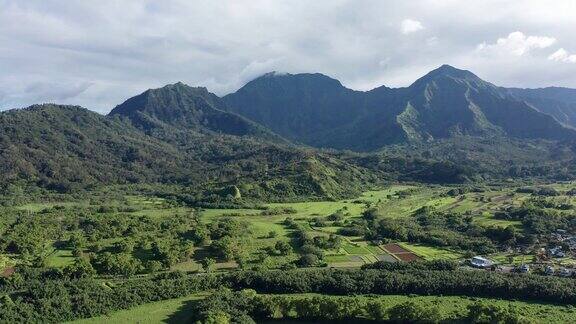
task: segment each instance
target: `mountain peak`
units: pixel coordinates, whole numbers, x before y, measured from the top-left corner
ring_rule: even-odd
[[[172,84],[168,84],[162,87],[153,89],[149,89],[149,91],[151,91],[155,92],[167,90],[184,91],[193,91],[199,93],[209,93],[208,89],[205,87],[193,87],[186,84],[180,81],[177,82]]]
[[[469,84],[473,84],[477,86],[481,86],[483,87],[489,84],[481,79],[473,73],[467,70],[462,70],[446,64],[444,64],[428,73],[414,82],[411,86],[411,88],[418,88],[422,86],[426,85],[431,82],[435,82],[441,80],[447,81],[450,80],[464,81]]]
[[[321,73],[296,73],[296,74],[273,71],[264,74],[247,83],[243,88],[249,88],[256,85],[259,86],[264,84],[269,85],[273,85],[282,87],[285,86],[296,86],[328,89],[329,88],[343,88],[343,85],[337,80]]]
[[[461,79],[469,79],[471,78],[476,79],[480,79],[476,75],[471,72],[467,70],[459,69],[450,65],[445,64],[428,73],[425,77],[437,77],[444,76]]]
[[[265,137],[274,141],[280,140],[276,135],[243,117],[230,112],[226,111],[226,105],[220,98],[203,87],[191,87],[181,82],[177,82],[160,88],[148,90],[141,94],[127,100],[113,109],[109,114],[124,116],[131,120],[132,124],[147,131],[168,129],[172,132],[178,130],[187,132],[191,131],[205,133],[217,133],[241,136],[247,135],[259,137]]]

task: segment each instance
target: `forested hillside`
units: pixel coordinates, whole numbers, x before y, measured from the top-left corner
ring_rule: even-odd
[[[506,91],[480,79],[471,72],[444,65],[422,77],[406,88],[394,88],[381,87],[365,92],[355,91],[345,88],[338,81],[319,74],[267,74],[250,82],[235,93],[223,97],[230,110],[263,124],[282,136],[314,146],[361,151],[372,151],[390,144],[419,142],[450,138],[461,135],[510,137],[524,139],[575,140],[576,131],[564,127],[550,115],[539,111]]]
[[[195,200],[221,201],[228,188],[240,188],[240,194],[248,197],[281,200],[306,197],[333,198],[359,194],[362,188],[396,180],[442,183],[458,183],[508,177],[559,179],[571,179],[576,173],[574,166],[576,130],[562,126],[557,115],[544,113],[533,106],[536,99],[568,102],[573,99],[568,90],[526,91],[499,88],[466,71],[443,65],[416,81],[410,87],[397,89],[382,87],[366,92],[348,90],[340,82],[320,74],[287,74],[269,73],[252,81],[233,94],[220,98],[204,88],[195,88],[179,83],[148,91],[124,101],[105,116],[77,107],[48,104],[0,113],[0,133],[3,187],[12,184],[40,187],[61,192],[83,190],[102,185],[160,183],[182,186]],[[320,150],[324,147],[356,151]],[[567,114],[562,122],[568,124],[570,118]]]
[[[131,121],[116,115],[106,117],[80,107],[64,106],[47,104],[0,113],[0,131],[2,171],[1,176],[4,190],[9,184],[34,185],[61,192],[69,192],[109,184],[150,183],[171,183],[189,187],[189,191],[205,195],[231,185],[240,187],[247,196],[281,199],[300,197],[336,197],[359,192],[360,186],[379,181],[375,173],[353,164],[333,154],[318,152],[277,143],[279,137],[271,135],[272,141],[267,141],[255,136],[237,136],[222,134],[212,131],[198,131],[168,126],[160,134],[153,131],[148,134],[137,127]],[[239,117],[234,117],[248,125],[252,124]],[[256,134],[271,134],[264,131]]]
[[[561,123],[567,126],[576,127],[576,89],[553,87],[547,87],[549,88],[531,89],[511,88],[505,89],[508,91],[514,96],[526,102],[540,111],[548,114],[552,116]]]

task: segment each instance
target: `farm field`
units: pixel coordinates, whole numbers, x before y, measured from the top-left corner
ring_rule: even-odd
[[[378,300],[388,308],[409,301],[428,307],[437,308],[441,317],[447,320],[459,318],[465,315],[468,306],[480,302],[500,307],[521,309],[524,316],[540,323],[570,323],[576,321],[576,311],[575,307],[550,304],[501,300],[497,299],[450,296],[419,296],[389,295],[387,296],[356,296],[360,300]],[[182,323],[192,318],[190,311],[190,305],[203,297],[194,295],[188,297],[169,300],[142,305],[131,309],[120,311],[104,316],[70,322],[78,324],[103,323],[117,324],[128,323],[144,323],[148,324],[161,323]],[[320,296],[315,294],[304,294],[302,295],[279,295],[288,298]],[[342,298],[335,296],[331,298]]]
[[[358,198],[339,201],[282,203],[265,204],[264,207],[272,209],[290,209],[292,213],[262,216],[259,209],[204,209],[201,214],[206,222],[231,215],[238,219],[246,220],[250,225],[252,236],[261,247],[270,244],[272,240],[264,238],[267,232],[273,231],[289,240],[292,232],[282,224],[287,217],[293,218],[296,222],[309,229],[313,235],[326,236],[339,233],[341,227],[329,224],[321,226],[314,225],[314,219],[327,216],[339,211],[343,211],[345,220],[361,219],[362,213],[367,209],[376,207],[387,217],[398,219],[406,218],[422,207],[431,207],[442,212],[469,213],[473,216],[473,222],[483,227],[499,227],[504,228],[510,226],[520,228],[520,221],[496,219],[493,216],[494,212],[508,206],[519,206],[529,195],[515,192],[514,188],[491,189],[480,192],[467,192],[460,195],[450,196],[446,194],[455,187],[403,185],[393,185],[387,188],[366,192]],[[397,261],[398,259],[386,251],[363,240],[361,236],[342,236],[345,242],[338,250],[326,251],[326,260],[329,266],[338,267],[353,267],[380,260]],[[416,256],[404,258],[432,260],[443,259],[456,260],[464,258],[462,253],[432,246],[402,242],[401,246],[408,250],[408,255],[412,253]]]
[[[568,251],[564,257],[551,257],[547,251],[562,239],[571,240],[571,234],[558,228],[568,228],[574,214],[576,199],[567,192],[573,185],[551,185],[528,188],[497,185],[481,187],[403,184],[393,184],[387,187],[368,191],[358,197],[334,201],[309,201],[274,203],[242,201],[236,205],[249,207],[203,208],[195,207],[174,199],[142,194],[129,195],[96,193],[86,200],[72,199],[58,201],[58,197],[41,201],[0,207],[5,216],[1,221],[6,234],[2,238],[6,253],[0,263],[0,272],[18,276],[18,266],[44,267],[49,275],[89,278],[95,282],[145,280],[157,276],[172,276],[174,272],[193,277],[207,273],[223,274],[241,269],[264,273],[270,270],[293,270],[300,267],[310,271],[332,268],[352,271],[379,262],[396,263],[392,265],[374,265],[401,269],[413,262],[451,261],[452,269],[467,268],[466,260],[478,254],[493,260],[505,273],[525,264],[530,265],[530,274],[541,276],[548,264],[555,268],[555,275],[546,278],[564,280],[562,271],[576,268],[576,258]],[[187,312],[198,296],[148,304],[85,321],[97,323],[138,322],[142,323],[185,322],[191,317]],[[478,300],[460,297],[365,296],[361,298],[379,298],[390,307],[412,299],[423,305],[441,307],[443,316],[461,316],[462,309]],[[519,307],[527,314],[541,314],[542,318],[564,322],[573,320],[572,308],[542,304],[487,300],[491,304]]]
[[[186,297],[161,301],[152,303],[146,304],[126,310],[119,311],[108,315],[74,321],[67,323],[86,324],[108,323],[111,324],[140,323],[144,324],[163,323],[186,323],[190,321],[192,317],[190,310],[190,304],[204,297],[199,294]]]
[[[419,257],[425,260],[455,260],[462,259],[463,255],[457,252],[439,248],[423,245],[404,242],[399,242],[398,245],[407,250],[415,254]]]
[[[247,225],[247,231],[238,241],[245,255],[246,264],[250,267],[264,264],[268,268],[277,268],[297,260],[298,247],[292,254],[263,256],[266,249],[272,249],[278,240],[293,244],[294,230],[284,224],[288,217],[313,236],[329,238],[332,234],[340,237],[341,243],[335,248],[323,248],[327,265],[333,267],[355,267],[378,261],[397,261],[398,258],[364,238],[361,234],[350,234],[344,235],[340,232],[347,226],[362,221],[363,213],[370,209],[377,209],[381,217],[399,220],[408,219],[417,211],[424,207],[446,213],[470,214],[472,222],[483,228],[502,228],[513,227],[522,232],[522,223],[516,220],[494,218],[494,213],[505,208],[520,206],[531,197],[530,193],[518,192],[517,187],[498,186],[486,187],[481,190],[463,190],[464,187],[431,185],[395,184],[385,188],[367,191],[357,198],[334,201],[316,201],[285,203],[265,203],[246,209],[198,209],[175,204],[163,198],[142,195],[116,196],[112,199],[105,199],[94,196],[89,201],[37,202],[22,204],[14,208],[32,215],[46,213],[65,213],[76,210],[91,210],[107,217],[113,216],[128,222],[162,222],[178,217],[183,218],[198,214],[200,222],[207,224],[231,218]],[[435,260],[440,259],[463,260],[463,253],[453,248],[436,247],[423,243],[410,243],[404,240],[395,240],[405,249],[417,257],[413,259]],[[62,244],[66,237],[64,233],[64,237],[53,240],[54,244],[42,247],[46,265],[61,268],[71,265],[77,258],[72,249]],[[201,248],[192,248],[190,253],[195,256],[171,265],[169,269],[185,271],[202,271],[201,258],[206,252]],[[99,250],[112,250],[123,241],[122,236],[99,239]],[[238,266],[237,262],[216,260],[215,269],[230,269]],[[507,254],[497,253],[493,260],[505,265],[510,259]],[[574,197],[556,197],[555,202],[568,204],[576,202]],[[564,190],[571,188],[573,184],[553,184],[548,187]],[[514,257],[512,265],[527,262],[527,258]],[[134,254],[147,258],[149,252],[135,249]],[[340,214],[338,221],[327,221],[327,216]],[[568,257],[562,264],[570,265],[575,262]]]

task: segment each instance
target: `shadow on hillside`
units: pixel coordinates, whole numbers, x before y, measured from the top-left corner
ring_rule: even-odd
[[[178,309],[178,310],[168,317],[164,322],[165,323],[175,324],[178,323],[192,323],[194,305],[199,301],[197,300],[190,300],[184,302]]]

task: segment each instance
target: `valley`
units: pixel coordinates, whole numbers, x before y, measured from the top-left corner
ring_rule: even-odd
[[[126,100],[104,116],[78,106],[44,104],[0,112],[0,322],[55,322],[92,321],[237,323],[332,320],[379,322],[537,322],[542,318],[571,322],[576,295],[576,133],[572,124],[570,89],[532,91],[497,87],[466,71],[443,65],[404,88],[379,87],[369,91],[354,91],[326,75],[268,73],[247,83],[235,93],[220,97],[201,87],[191,87],[180,82],[143,92]]]
[[[213,256],[215,269],[239,268],[238,260],[244,268],[281,268],[296,262],[300,253],[294,236],[308,236],[319,241],[337,237],[337,244],[320,248],[318,252],[322,257],[321,265],[331,267],[358,267],[381,260],[396,262],[400,259],[385,246],[395,243],[421,259],[430,261],[441,259],[464,261],[472,251],[445,243],[432,245],[416,240],[410,241],[391,237],[369,240],[358,226],[365,223],[367,213],[377,213],[379,218],[401,222],[408,220],[424,208],[441,214],[466,215],[472,225],[482,229],[510,229],[521,235],[529,232],[520,220],[499,218],[496,214],[509,209],[546,201],[546,209],[566,214],[575,208],[576,197],[562,195],[576,185],[569,182],[540,186],[557,190],[559,196],[543,197],[524,192],[516,186],[498,185],[482,187],[407,184],[393,185],[383,189],[367,191],[357,198],[334,201],[318,201],[256,204],[251,208],[214,209],[189,207],[163,198],[139,195],[110,197],[105,191],[95,194],[90,202],[69,200],[73,197],[59,197],[68,201],[37,202],[2,208],[2,212],[17,211],[21,214],[11,225],[6,219],[4,227],[14,226],[19,222],[32,222],[32,229],[37,223],[54,227],[53,236],[44,238],[51,244],[25,242],[18,241],[16,237],[4,241],[5,246],[18,247],[18,253],[4,256],[6,264],[28,263],[36,257],[43,258],[47,266],[65,268],[86,255],[91,257],[108,252],[119,253],[124,246],[131,247],[130,255],[143,264],[151,257],[151,244],[162,242],[161,229],[156,229],[154,224],[177,222],[178,235],[165,237],[167,242],[190,245],[179,260],[170,263],[166,270],[202,271],[202,257]],[[187,233],[195,226],[227,225],[223,223],[232,223],[239,228],[234,243],[239,251],[229,251],[228,259],[217,257],[209,251],[211,244],[201,244],[192,237],[176,237],[195,234]],[[536,246],[512,242],[485,256],[495,258],[502,265],[510,265],[521,260],[531,264]],[[81,222],[70,228],[70,219],[60,219],[46,224],[42,218],[55,218],[64,214],[82,214],[87,212],[95,214],[88,225]],[[576,262],[576,258],[549,259],[545,264],[570,265]],[[281,256],[275,249],[277,242],[286,242],[290,251]],[[134,222],[149,224],[138,230],[130,229]],[[96,228],[110,225],[109,233],[99,233]],[[552,235],[557,228],[547,228],[547,236]],[[516,253],[520,244],[526,254]],[[74,239],[82,241],[81,246],[74,246]],[[147,272],[140,268],[134,274]],[[136,231],[128,234],[121,229]],[[515,262],[506,262],[513,257]]]
[[[189,206],[176,200],[132,189],[133,194],[125,195],[126,187],[106,187],[85,196],[61,195],[37,196],[34,201],[5,203],[1,209],[3,235],[2,250],[10,252],[2,254],[2,269],[22,269],[29,266],[50,269],[61,276],[81,279],[90,277],[104,285],[116,285],[126,281],[140,281],[172,273],[205,276],[233,273],[237,270],[265,272],[277,270],[294,271],[299,268],[353,271],[379,264],[410,264],[446,262],[465,272],[518,272],[520,276],[563,277],[562,271],[568,271],[570,277],[576,266],[576,251],[559,239],[559,234],[572,230],[576,198],[573,194],[576,182],[538,184],[501,182],[481,185],[436,185],[412,183],[397,183],[366,191],[354,198],[329,201],[251,203],[236,199],[236,208],[206,208]],[[572,313],[563,311],[564,306],[462,297],[422,297],[387,296],[376,298],[387,310],[414,300],[420,305],[446,304],[439,312],[441,318],[454,320],[466,315],[465,308],[455,306],[483,303],[503,307],[520,307],[534,316],[545,309],[551,318],[567,320]],[[177,322],[193,315],[193,305],[206,298],[207,292],[200,291],[192,295],[156,302],[94,319],[94,321],[160,321]],[[534,220],[502,216],[523,210],[533,210],[541,217],[559,218],[553,223],[533,224]],[[483,269],[474,268],[468,261],[478,254],[494,262],[494,266]],[[4,279],[9,281],[36,275],[18,270]],[[550,249],[560,245],[565,254],[560,257],[550,254]],[[529,266],[531,274],[520,274],[522,266]],[[371,318],[367,310],[360,310],[360,318]],[[304,294],[281,298],[309,298]],[[555,273],[549,274],[546,268],[553,268]],[[366,303],[376,297],[366,297]]]
[[[463,324],[497,324],[576,323],[576,37],[576,1],[449,1],[427,0],[399,1],[296,1],[116,0],[110,1],[0,0],[0,324],[43,323],[346,324]]]

